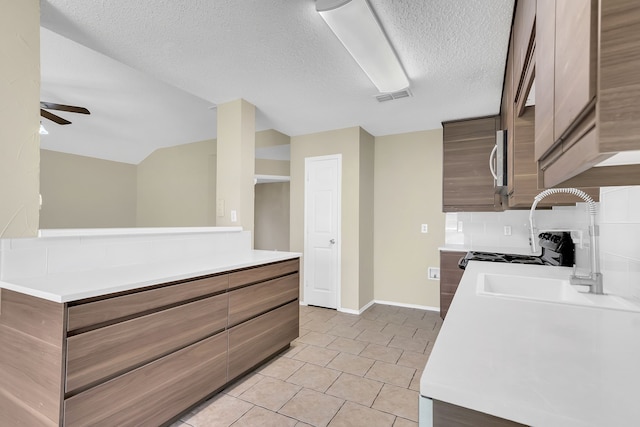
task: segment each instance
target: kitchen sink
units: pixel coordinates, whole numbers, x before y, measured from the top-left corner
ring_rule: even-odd
[[[542,278],[522,276],[495,274],[486,274],[482,273],[478,275],[478,285],[477,290],[478,294],[518,298],[550,302],[569,303],[583,305],[593,305],[593,303],[568,282],[569,280]]]
[[[628,300],[615,295],[596,295],[581,291],[585,287],[571,285],[568,280],[514,275],[479,273],[477,283],[477,294],[481,295],[549,302],[619,310],[640,312],[640,304]]]

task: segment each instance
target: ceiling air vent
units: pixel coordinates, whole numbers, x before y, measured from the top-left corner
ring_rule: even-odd
[[[411,97],[411,92],[407,89],[399,91],[390,93],[386,93],[375,96],[378,102],[383,102],[390,101],[402,98]]]

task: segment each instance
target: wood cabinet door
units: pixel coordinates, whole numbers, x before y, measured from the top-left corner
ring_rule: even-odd
[[[295,273],[275,279],[254,285],[234,290],[229,293],[229,297],[228,326],[230,327],[284,304],[298,299],[299,295],[299,274]]]
[[[190,344],[227,327],[228,294],[222,294],[175,307],[67,338],[67,367],[66,390],[68,392],[94,384],[153,360]]]
[[[275,278],[299,271],[299,258],[270,264],[244,269],[239,271],[233,272],[229,274],[229,289],[234,289],[234,288]]]
[[[555,60],[555,0],[537,0],[536,19],[536,74],[535,91],[536,103],[535,126],[535,161],[539,160],[551,149],[555,142],[554,133],[554,98],[555,76],[554,68]]]
[[[494,181],[489,168],[489,157],[496,141],[496,126],[501,118],[498,116],[443,123],[443,211],[492,211],[501,210],[500,202],[494,191]]]
[[[596,95],[597,45],[597,0],[555,1],[555,55],[554,112],[555,116],[554,125],[554,141],[560,139],[583,114]]]
[[[182,349],[100,385],[66,399],[64,403],[64,426],[154,426],[161,425],[206,397],[226,384],[227,346],[227,332],[225,331]]]
[[[228,380],[231,381],[263,361],[289,345],[299,334],[299,302],[297,300],[288,304],[234,327],[229,330],[229,355]]]
[[[478,426],[489,427],[527,427],[522,424],[477,411],[464,407],[451,404],[441,401],[433,400],[433,427],[474,427]]]
[[[529,67],[532,66],[530,55],[532,51],[534,43],[536,11],[536,0],[522,0],[517,2],[513,26],[513,57],[514,77],[513,90],[514,100],[517,101],[521,97],[526,97],[525,76]]]
[[[224,274],[191,280],[184,282],[156,288],[98,300],[70,306],[68,312],[67,330],[70,331],[120,319],[137,314],[216,293],[225,291],[228,286],[228,276]]]
[[[513,191],[513,164],[514,160],[513,151],[514,133],[513,135],[514,125],[514,118],[515,114],[514,107],[514,94],[513,46],[513,35],[510,41],[506,65],[501,112],[501,129],[506,130],[507,140],[507,193],[509,196]]]
[[[441,318],[445,318],[450,305],[452,301],[464,271],[458,267],[458,261],[465,256],[466,252],[448,251],[440,251],[440,271],[441,275],[440,280],[440,308]]]

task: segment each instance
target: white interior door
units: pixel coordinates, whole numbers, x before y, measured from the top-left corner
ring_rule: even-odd
[[[340,204],[341,172],[341,155],[305,158],[305,240],[304,263],[304,299],[307,304],[331,308],[338,308],[339,304],[340,282],[340,222],[341,208]]]

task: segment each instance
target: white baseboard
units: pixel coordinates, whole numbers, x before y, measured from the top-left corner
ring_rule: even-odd
[[[440,312],[440,307],[427,306],[412,304],[401,303],[390,301],[376,300],[372,300],[364,306],[358,310],[351,309],[339,307],[337,311],[342,313],[359,315],[361,314],[373,305],[376,304],[404,307],[407,308],[413,308],[422,310]],[[308,304],[303,301],[299,301],[300,306],[307,306]]]
[[[362,312],[360,311],[351,309],[343,308],[338,308],[337,311],[340,312],[348,314],[353,314],[358,315]]]
[[[399,306],[399,307],[412,308],[424,310],[429,311],[434,311],[438,312],[440,311],[440,307],[427,306],[412,304],[401,303],[389,301],[375,300],[374,299],[373,303],[384,305]]]

